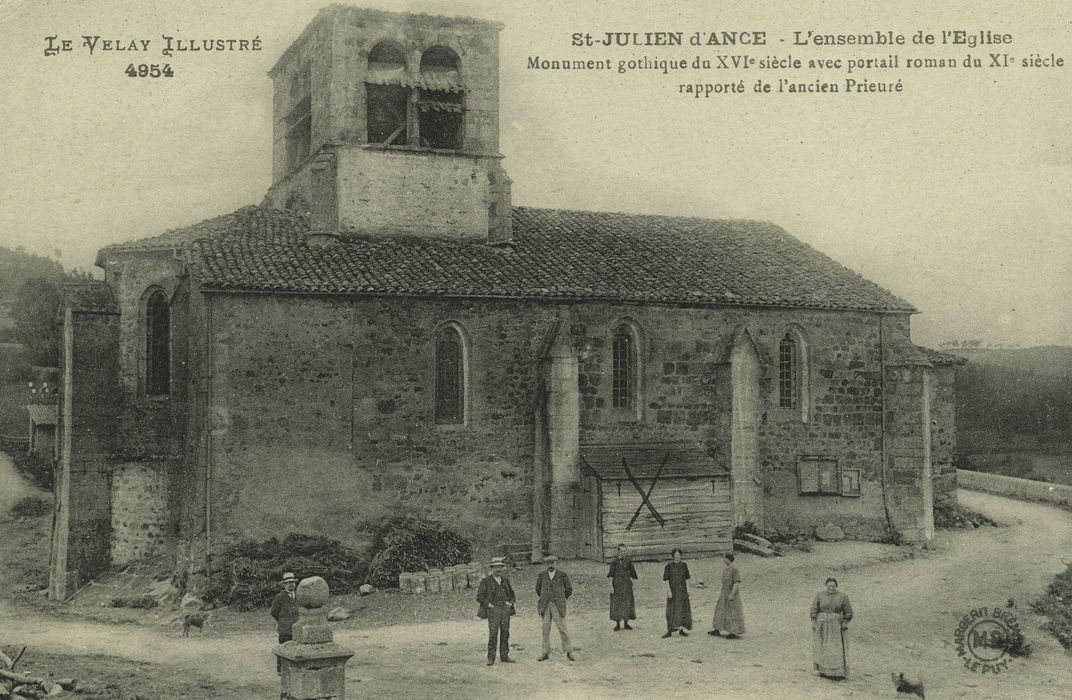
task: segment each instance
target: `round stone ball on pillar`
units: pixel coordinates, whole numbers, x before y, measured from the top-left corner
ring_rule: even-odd
[[[297,587],[295,593],[295,602],[301,607],[309,609],[318,609],[324,607],[328,603],[330,596],[330,592],[328,584],[322,577],[316,576],[301,579]]]

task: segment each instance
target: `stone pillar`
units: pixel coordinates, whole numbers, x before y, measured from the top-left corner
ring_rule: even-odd
[[[930,539],[933,535],[933,518],[931,504],[927,502],[931,497],[929,444],[930,440],[929,410],[925,398],[928,389],[924,380],[927,367],[919,363],[903,362],[886,366],[885,388],[886,394],[887,505],[894,524],[907,539],[918,542]]]
[[[580,481],[579,456],[579,398],[578,383],[579,361],[567,325],[565,321],[548,356],[547,397],[548,460],[550,467],[550,550],[558,556],[572,558],[579,555],[579,541],[577,527],[577,512]]]
[[[328,583],[321,576],[302,579],[295,592],[295,599],[299,607],[299,618],[292,628],[293,639],[275,648],[274,652],[281,662],[281,700],[341,700],[345,698],[345,665],[355,652],[334,643],[331,629],[328,623],[326,605],[329,599]]]
[[[62,305],[61,397],[57,438],[59,450],[56,472],[54,525],[51,545],[49,595],[52,600],[66,600],[90,579],[110,567],[111,503],[111,456],[114,452],[119,398],[119,313],[110,287],[102,282],[66,285]]]

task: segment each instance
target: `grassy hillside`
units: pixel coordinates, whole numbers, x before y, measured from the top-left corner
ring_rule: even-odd
[[[28,416],[23,406],[26,402],[27,394],[26,383],[31,376],[31,372],[25,348],[18,344],[0,342],[0,435],[5,435],[18,437],[26,435],[28,428]]]
[[[1072,484],[1072,347],[1044,346],[1024,349],[984,349],[951,351],[969,360],[956,374],[958,466],[1020,477]]]

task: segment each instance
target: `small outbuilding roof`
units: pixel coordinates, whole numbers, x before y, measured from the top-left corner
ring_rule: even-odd
[[[31,404],[24,407],[28,410],[31,422],[37,425],[43,426],[56,425],[58,421],[57,409],[55,405],[51,404]]]
[[[650,480],[658,474],[660,479],[713,477],[727,475],[727,470],[710,457],[703,449],[688,443],[633,443],[629,444],[606,444],[584,445],[580,446],[580,457],[582,466],[603,480],[628,480],[630,472],[634,478]]]

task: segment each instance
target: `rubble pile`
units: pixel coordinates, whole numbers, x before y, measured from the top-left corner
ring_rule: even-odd
[[[0,700],[34,700],[40,698],[63,696],[76,689],[76,680],[68,678],[59,679],[35,677],[29,674],[18,672],[15,667],[26,650],[24,646],[21,651],[12,658],[0,650]]]

